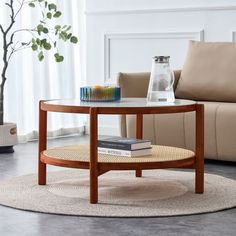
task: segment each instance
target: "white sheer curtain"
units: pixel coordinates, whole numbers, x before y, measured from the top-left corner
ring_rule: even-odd
[[[38,104],[39,100],[48,99],[65,99],[79,97],[79,89],[83,80],[83,63],[84,50],[83,50],[85,30],[83,15],[84,9],[84,0],[52,0],[48,2],[56,2],[63,14],[60,20],[61,24],[68,24],[72,26],[73,34],[79,36],[79,44],[73,44],[67,43],[59,45],[60,51],[64,56],[64,62],[60,63],[55,63],[53,53],[49,51],[43,62],[39,62],[35,53],[30,49],[20,51],[15,54],[10,63],[7,75],[8,81],[6,82],[5,97],[5,122],[17,122],[19,142],[23,142],[37,138],[38,122]],[[84,124],[86,117],[82,115],[55,114],[49,114],[48,121],[48,135],[53,136],[64,135],[72,133],[84,131]],[[38,11],[27,6],[26,5],[18,17],[16,26],[18,29],[22,28],[31,27],[38,23]],[[0,7],[0,21],[4,25],[8,25],[9,13],[4,3],[10,0],[1,0]],[[18,35],[20,41],[27,37],[26,33]],[[2,59],[2,38],[0,38],[0,55]],[[21,0],[15,0],[16,7]]]

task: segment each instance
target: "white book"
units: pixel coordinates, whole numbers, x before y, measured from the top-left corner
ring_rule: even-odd
[[[149,140],[137,139],[133,138],[129,138],[119,137],[114,136],[112,137],[100,137],[98,140],[98,147],[111,149],[126,150],[128,151],[135,150],[150,148],[151,148],[151,141]]]
[[[98,147],[98,153],[103,154],[119,156],[132,157],[144,156],[151,155],[152,153],[152,148],[141,149],[137,150],[129,151],[126,150],[112,149]]]

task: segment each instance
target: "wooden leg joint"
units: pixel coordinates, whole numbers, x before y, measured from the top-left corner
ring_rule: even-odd
[[[136,170],[136,177],[142,177],[142,170],[140,169],[141,170]]]

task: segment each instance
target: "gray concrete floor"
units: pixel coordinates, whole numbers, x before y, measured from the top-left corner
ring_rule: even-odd
[[[26,236],[35,236],[40,235],[49,236],[57,236],[66,235],[70,236],[77,235],[89,236],[87,235],[105,236],[148,235],[146,236],[159,235],[205,235],[209,236],[214,235],[219,235],[224,236],[229,235],[236,236],[236,208],[215,213],[177,217],[149,218],[115,218],[83,217],[65,216],[45,214],[23,211],[1,206],[0,207],[0,236],[13,236],[17,235]],[[37,142],[31,142],[26,144],[21,144],[15,147],[15,153],[7,155],[0,154],[0,179],[4,179],[26,174],[37,172]],[[236,179],[236,165],[232,163],[227,163],[212,161],[206,161],[206,172],[218,174],[229,178]],[[88,137],[70,137],[68,138],[55,139],[49,141],[49,146],[55,146],[87,142]],[[58,167],[50,167],[48,171],[58,170]]]

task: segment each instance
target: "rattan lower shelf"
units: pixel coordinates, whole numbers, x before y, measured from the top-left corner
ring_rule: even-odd
[[[152,155],[139,157],[131,157],[115,156],[103,154],[98,154],[98,163],[118,163],[116,164],[123,163],[142,163],[165,162],[178,161],[192,158],[196,155],[192,151],[180,148],[166,146],[152,145]],[[75,162],[80,162],[89,163],[89,145],[73,145],[75,146],[70,146],[58,147],[50,149],[43,151],[42,156],[46,159],[54,159],[62,161]]]

